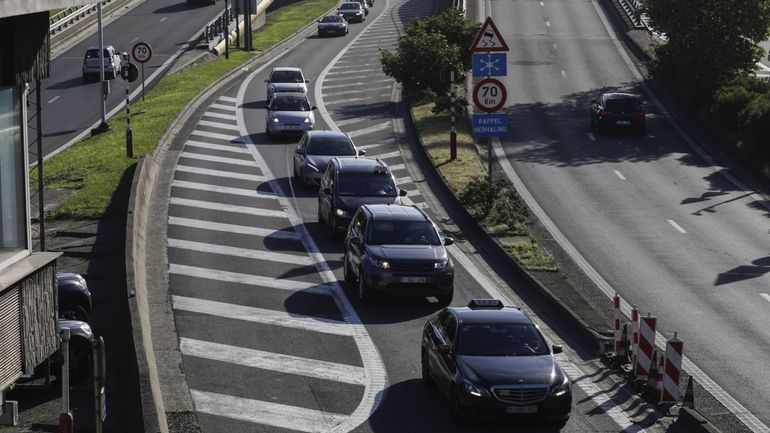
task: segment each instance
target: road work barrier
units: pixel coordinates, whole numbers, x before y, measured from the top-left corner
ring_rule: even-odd
[[[620,297],[618,293],[615,293],[613,300],[613,311],[614,333],[614,349],[616,356],[620,355],[622,350],[622,344],[623,346],[622,337],[621,326],[622,314],[620,306]]]
[[[661,396],[661,402],[672,403],[676,403],[679,396],[679,392],[681,369],[683,349],[683,342],[678,337],[675,331],[673,338],[667,341],[665,356],[665,362],[662,391]]]
[[[639,321],[638,310],[635,305],[632,307],[631,314],[632,339],[631,346],[631,352],[635,360],[636,354],[638,350],[639,336]]]
[[[652,316],[648,313],[646,317],[641,318],[640,325],[640,331],[638,349],[635,359],[634,372],[635,376],[640,379],[646,379],[650,371],[654,347],[655,347],[655,334],[657,318]]]

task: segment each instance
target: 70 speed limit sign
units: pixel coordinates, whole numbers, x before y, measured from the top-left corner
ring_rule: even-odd
[[[150,45],[144,42],[138,42],[133,46],[132,51],[132,56],[136,62],[141,63],[146,63],[151,59],[152,55],[152,49]]]
[[[475,105],[481,110],[488,113],[492,113],[497,111],[504,106],[507,98],[507,92],[502,82],[494,78],[484,78],[475,85],[473,92],[473,100]]]

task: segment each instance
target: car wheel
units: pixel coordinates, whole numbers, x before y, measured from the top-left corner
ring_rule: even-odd
[[[358,276],[358,289],[359,299],[363,304],[371,303],[372,299],[372,295],[369,288],[366,283],[366,280],[363,273],[363,269],[360,268]]]
[[[437,296],[438,301],[442,306],[446,306],[452,303],[454,291],[453,288],[441,293]]]
[[[330,214],[327,218],[327,223],[329,238],[333,240],[336,239],[337,235],[337,231],[336,222],[333,216]]]
[[[453,422],[457,423],[461,423],[465,420],[459,398],[458,392],[456,388],[453,388],[450,395],[450,408],[451,418]]]
[[[85,308],[79,305],[73,304],[66,304],[60,308],[59,316],[64,319],[71,320],[76,320],[86,322],[88,322],[89,316]]]
[[[424,348],[421,352],[421,363],[422,383],[427,386],[432,386],[435,384],[433,380],[430,375],[430,366],[427,352]]]
[[[352,272],[349,267],[349,261],[348,256],[346,253],[343,257],[344,262],[343,265],[343,274],[345,283],[350,284],[354,283],[356,279],[354,274]]]

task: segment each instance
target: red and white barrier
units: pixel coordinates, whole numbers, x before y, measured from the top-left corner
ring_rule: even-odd
[[[651,317],[648,312],[647,317],[642,317],[640,323],[638,350],[635,357],[634,374],[639,378],[647,378],[651,365],[655,341],[656,317]]]
[[[614,340],[615,354],[620,355],[623,347],[621,325],[622,314],[620,308],[620,295],[616,292],[613,298],[613,309],[614,331]]]
[[[683,341],[678,339],[676,331],[673,338],[667,341],[665,357],[665,363],[663,379],[663,387],[661,395],[661,402],[676,403],[679,395],[680,378],[681,370],[683,347]]]
[[[639,321],[638,310],[636,306],[633,306],[631,312],[631,322],[632,332],[631,351],[634,356],[635,356],[638,350],[639,334]]]

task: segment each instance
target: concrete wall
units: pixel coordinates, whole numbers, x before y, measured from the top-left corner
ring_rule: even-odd
[[[55,9],[81,5],[89,3],[82,0],[0,0],[0,17],[29,14],[37,12],[48,11]]]

